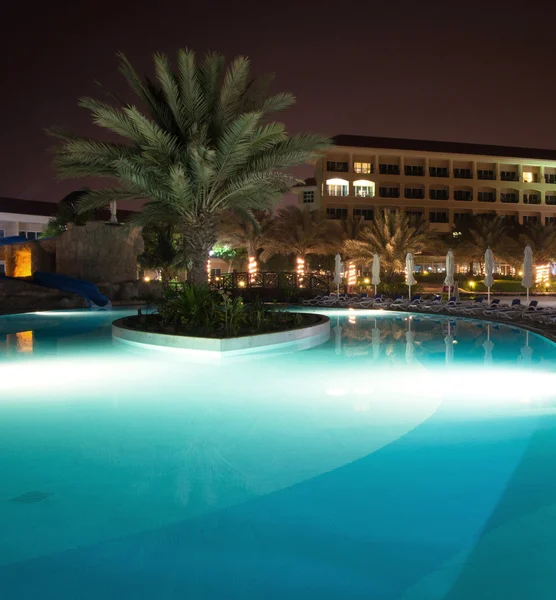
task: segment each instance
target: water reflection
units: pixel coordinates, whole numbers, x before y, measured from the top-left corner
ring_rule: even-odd
[[[556,364],[556,346],[548,340],[515,327],[470,320],[436,316],[383,313],[376,311],[326,311],[318,311],[331,317],[331,341],[319,349],[315,349],[320,359],[329,351],[335,360],[361,360],[374,363],[404,364],[413,367],[420,364],[435,363],[435,368],[466,363],[483,364],[487,369],[502,364],[517,363],[522,367],[534,367],[553,368]],[[66,315],[20,315],[0,318],[0,360],[30,357],[56,356],[94,351],[99,352],[113,351],[110,325],[114,319],[124,315],[122,310],[115,314],[106,313],[98,314],[86,313]]]
[[[556,356],[556,349],[553,343],[534,334],[512,327],[496,324],[438,317],[388,316],[373,317],[369,315],[356,317],[351,315],[332,317],[335,355],[345,358],[370,357],[373,361],[402,362],[411,365],[430,362],[443,363],[447,365],[474,362],[489,367],[503,363],[516,362],[523,366],[553,364]]]

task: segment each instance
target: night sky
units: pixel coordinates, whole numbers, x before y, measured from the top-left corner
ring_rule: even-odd
[[[291,91],[297,96],[298,105],[284,116],[290,131],[311,130],[331,134],[344,133],[556,148],[556,37],[554,33],[556,7],[539,3],[403,1],[317,2],[306,0],[276,2],[196,1],[60,0],[38,3],[3,0],[0,26],[1,88],[0,196],[41,200],[58,201],[67,192],[82,186],[82,182],[55,183],[48,151],[53,142],[42,130],[54,124],[86,134],[96,133],[85,110],[76,107],[77,96],[99,95],[95,80],[114,90],[124,90],[114,56],[121,49],[141,71],[150,70],[150,57],[155,50],[173,53],[180,47],[189,47],[200,53],[212,48],[230,57],[240,53],[251,57],[255,72],[276,72],[276,88]]]

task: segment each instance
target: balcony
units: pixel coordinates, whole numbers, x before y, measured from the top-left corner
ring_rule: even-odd
[[[469,169],[454,169],[453,176],[454,178],[467,179],[472,179],[473,177],[472,171]]]
[[[556,182],[556,174],[547,174],[545,175],[544,176],[545,182],[551,184],[555,184]]]
[[[554,195],[548,195],[545,197],[545,201],[546,205],[556,205],[556,196]]]
[[[389,164],[380,164],[379,167],[379,173],[382,174],[399,175],[400,173],[400,169],[399,165]]]
[[[481,202],[494,202],[496,201],[496,197],[494,192],[478,192],[478,201]]]
[[[404,168],[404,172],[406,176],[424,176],[425,174],[425,170],[423,166],[414,166],[406,165]]]
[[[449,194],[448,190],[430,190],[430,199],[437,200],[448,200],[449,198]]]
[[[512,172],[501,171],[500,175],[500,179],[503,181],[519,181],[519,178],[518,173]]]
[[[541,203],[540,200],[540,196],[535,194],[527,194],[523,196],[523,203],[526,204],[532,204],[536,205]]]
[[[338,220],[347,219],[348,212],[347,208],[327,208],[326,213],[328,219]]]
[[[349,166],[348,162],[338,161],[327,161],[327,171],[332,172],[348,172],[349,170]]]
[[[371,163],[363,162],[354,162],[353,169],[355,173],[360,174],[370,174],[374,172],[373,166]]]
[[[439,177],[448,178],[449,176],[448,168],[434,167],[429,168],[429,173],[430,177]]]
[[[504,203],[511,203],[515,204],[519,202],[519,199],[517,194],[507,193],[502,193],[500,197],[501,202]]]
[[[405,188],[404,193],[404,197],[407,199],[424,199],[425,195],[424,190],[417,188]]]
[[[396,188],[380,187],[379,190],[379,196],[382,198],[399,198],[400,196],[400,190]]]
[[[364,220],[368,221],[373,220],[374,213],[373,209],[362,209],[354,208],[353,211],[353,216],[356,217],[363,217]]]
[[[454,192],[454,200],[461,201],[472,201],[473,197],[472,192],[468,191],[465,191],[457,190],[455,191]]]
[[[483,180],[496,180],[496,176],[494,171],[488,170],[479,170],[478,169],[477,174],[478,179]]]
[[[432,223],[448,223],[449,221],[449,217],[447,212],[443,212],[431,211],[429,214],[429,221]]]

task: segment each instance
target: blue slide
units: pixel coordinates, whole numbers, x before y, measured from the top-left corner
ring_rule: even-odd
[[[31,282],[35,284],[78,295],[85,298],[89,303],[91,308],[103,308],[108,310],[112,307],[109,298],[100,293],[96,285],[86,281],[69,277],[55,273],[37,272],[32,277]]]

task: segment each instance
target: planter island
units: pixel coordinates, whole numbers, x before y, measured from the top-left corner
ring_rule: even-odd
[[[195,356],[216,357],[266,352],[276,350],[301,350],[322,344],[330,339],[330,320],[327,316],[305,313],[295,313],[299,316],[295,325],[288,323],[283,330],[276,326],[271,331],[253,332],[245,332],[239,331],[237,335],[226,335],[226,337],[217,337],[213,334],[205,336],[196,333],[165,331],[157,321],[155,315],[126,317],[115,321],[112,326],[112,335],[115,341],[146,349],[170,350]]]

